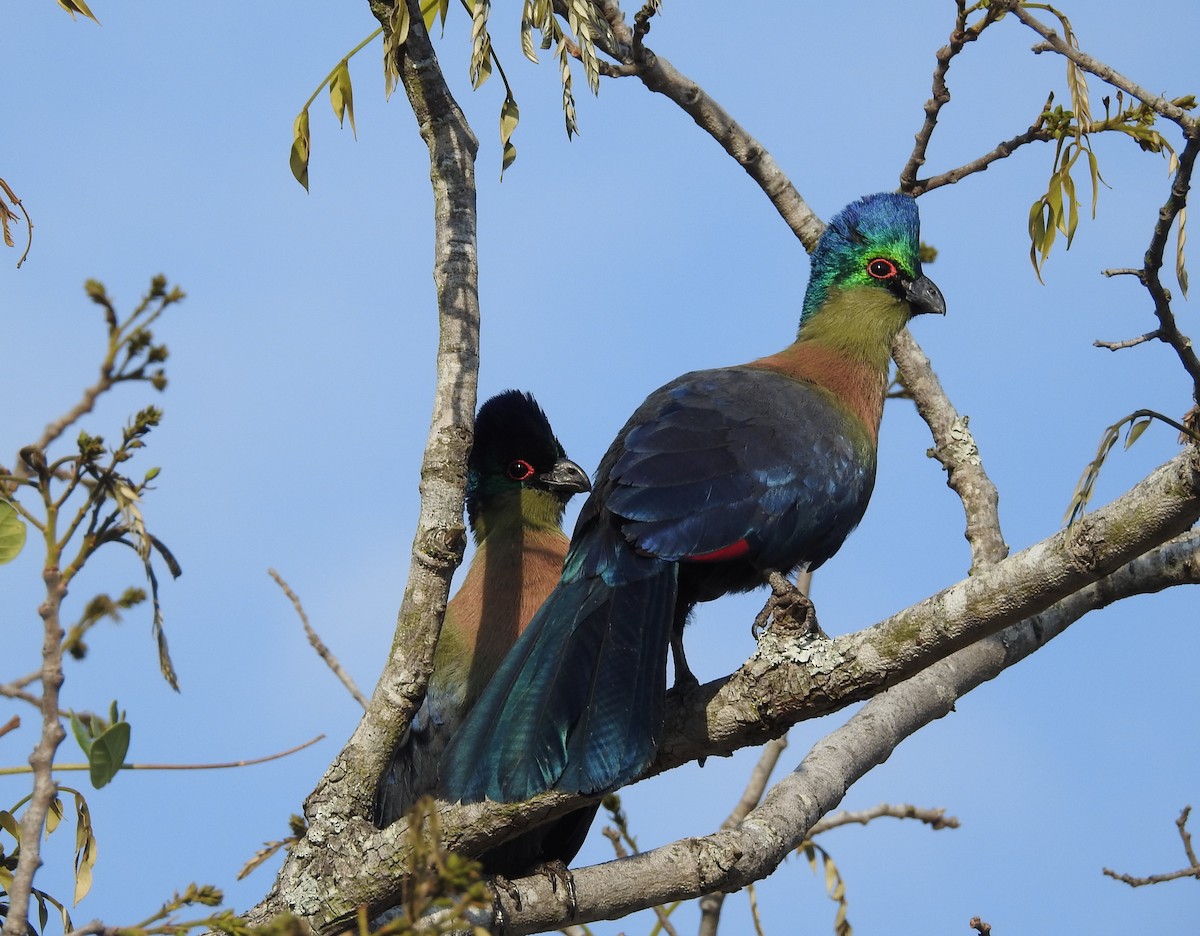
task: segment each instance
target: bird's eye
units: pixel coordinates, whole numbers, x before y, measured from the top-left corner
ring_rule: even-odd
[[[896,266],[892,261],[882,258],[877,258],[870,261],[867,266],[867,271],[869,275],[876,279],[883,280],[889,279],[897,275],[898,271]]]
[[[509,464],[506,470],[506,474],[511,480],[520,482],[527,480],[535,474],[535,470],[530,463],[522,459],[516,459]]]

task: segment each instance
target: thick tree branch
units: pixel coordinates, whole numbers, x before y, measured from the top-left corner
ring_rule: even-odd
[[[61,605],[66,593],[63,577],[56,566],[49,566],[42,572],[47,596],[38,610],[44,624],[43,659],[40,677],[43,691],[41,697],[42,731],[29,760],[34,776],[33,791],[21,819],[21,848],[7,896],[8,909],[3,928],[3,936],[27,936],[29,919],[29,906],[34,876],[41,863],[41,843],[47,815],[59,789],[53,775],[54,757],[65,736],[59,705],[59,693],[64,679],[62,660],[63,629],[60,622]]]
[[[870,769],[886,760],[902,740],[936,719],[952,712],[956,700],[1035,651],[1088,611],[1134,593],[1200,581],[1200,534],[1193,534],[1155,549],[1112,575],[1067,598],[1048,610],[960,651],[873,698],[846,723],[817,744],[797,769],[769,792],[762,805],[736,827],[701,838],[679,841],[621,862],[581,869],[573,873],[578,910],[574,922],[616,918],[653,904],[692,898],[715,891],[729,892],[770,874],[808,835],[818,820],[837,806],[847,789]],[[514,883],[522,904],[518,911],[510,893],[500,895],[508,936],[548,930],[572,916],[560,890],[556,893],[542,877],[532,877]]]
[[[765,744],[739,801],[722,825],[722,829],[735,828],[760,803],[779,759],[787,745],[786,735]],[[698,936],[717,936],[725,894],[718,892],[705,895],[700,901],[701,919]]]
[[[442,73],[422,20],[418,2],[409,2],[411,27],[398,64],[401,80],[430,153],[435,219],[434,270],[440,327],[433,417],[421,470],[421,506],[406,588],[390,656],[363,719],[305,804],[308,833],[289,853],[270,894],[248,916],[259,923],[286,909],[313,920],[352,913],[357,902],[352,895],[341,901],[334,882],[362,871],[365,852],[363,839],[374,831],[369,822],[376,783],[423,693],[453,573],[466,543],[461,513],[476,399],[479,329],[476,204],[474,165],[477,142]],[[391,4],[372,0],[372,10],[388,28]]]
[[[654,773],[703,756],[725,753],[778,735],[791,724],[875,696],[860,712],[809,755],[787,787],[775,791],[738,827],[701,840],[690,839],[620,862],[574,872],[580,917],[573,919],[565,897],[540,876],[521,880],[499,897],[508,934],[614,916],[666,902],[739,887],[770,872],[816,821],[836,806],[846,789],[914,730],[949,711],[956,698],[1032,653],[1086,613],[1131,596],[1200,581],[1200,532],[1169,541],[1200,518],[1200,453],[1189,448],[1122,497],[1066,530],[880,623],[854,634],[797,645],[768,630],[751,660],[734,676],[703,686],[669,703],[667,728]],[[405,822],[377,833],[366,821],[346,822],[334,847],[379,858],[353,867],[330,862],[318,891],[301,889],[292,906],[330,933],[348,924],[359,902],[380,909],[395,900],[405,859]],[[577,809],[589,799],[551,791],[521,804],[440,805],[444,845],[471,855],[513,833]],[[762,813],[782,795],[787,803]],[[766,834],[785,821],[788,832]]]

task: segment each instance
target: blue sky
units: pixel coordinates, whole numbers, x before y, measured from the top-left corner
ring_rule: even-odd
[[[32,255],[20,271],[12,250],[0,255],[5,387],[0,464],[76,400],[99,362],[103,322],[80,288],[93,276],[128,310],[159,271],[190,295],[156,330],[171,350],[165,394],[120,388],[82,426],[113,437],[128,414],[153,401],[167,414],[144,456],[163,473],[144,507],[149,525],[178,555],[186,574],[161,589],[182,694],[159,678],[146,611],[94,633],[88,661],[68,666],[65,704],[100,710],[116,697],[134,725],[133,762],[211,762],[263,756],[324,732],[328,740],[287,760],[231,772],[129,773],[89,796],[100,845],[95,888],[74,917],[130,925],[191,881],[219,884],[242,910],[267,891],[275,863],[238,885],[233,874],[264,840],[277,838],[359,717],[357,706],[310,649],[289,604],[265,572],[275,566],[301,595],[314,625],[367,692],[382,668],[405,579],[432,388],[435,323],[427,156],[402,92],[385,103],[377,42],[353,61],[358,139],[337,126],[324,96],[312,106],[311,192],[295,183],[286,164],[293,116],[335,62],[376,26],[364,3],[281,8],[259,4],[92,4],[103,25],[69,19],[51,0],[28,0],[1,13],[10,89],[0,97],[0,173],[24,200],[37,225]],[[596,100],[577,77],[580,137],[565,139],[555,63],[521,58],[515,6],[495,4],[493,37],[521,104],[517,162],[499,182],[499,80],[469,91],[466,17],[455,9],[438,54],[479,136],[481,398],[513,385],[535,392],[572,457],[591,470],[632,408],[652,389],[685,370],[752,360],[792,339],[809,265],[803,250],[753,183],[687,116],[634,81],[605,81]],[[963,827],[938,833],[896,820],[838,830],[823,839],[846,879],[856,932],[965,932],[976,914],[1003,932],[1194,933],[1200,902],[1189,881],[1134,891],[1100,876],[1102,865],[1142,875],[1183,865],[1174,819],[1198,794],[1195,592],[1178,589],[1089,616],[1042,652],[970,695],[847,793],[848,809],[895,801],[945,807]],[[928,272],[945,294],[950,315],[913,326],[999,484],[1005,536],[1015,550],[1053,533],[1106,425],[1143,406],[1178,417],[1189,405],[1189,385],[1171,353],[1153,344],[1115,354],[1091,346],[1153,329],[1148,299],[1131,280],[1104,280],[1098,270],[1138,264],[1169,182],[1165,162],[1122,139],[1096,141],[1105,182],[1096,220],[1084,219],[1069,253],[1056,246],[1040,285],[1027,260],[1026,214],[1050,175],[1051,148],[1030,147],[982,174],[921,199],[924,238],[940,251]],[[920,124],[934,59],[952,24],[952,3],[768,4],[749,13],[701,0],[667,5],[648,43],[703,86],[764,144],[823,218],[862,193],[893,188]],[[960,506],[927,452],[929,434],[907,404],[885,413],[877,490],[866,520],[814,586],[823,627],[837,633],[859,629],[962,578],[969,564]],[[953,63],[950,103],[928,154],[931,172],[961,164],[1029,126],[1051,89],[1066,103],[1063,61],[1028,52],[1036,37],[1010,17]],[[1084,49],[1148,88],[1174,95],[1200,91],[1194,43],[1200,12],[1191,0],[1162,0],[1131,16],[1124,4],[1091,2],[1069,10]],[[643,848],[716,829],[737,799],[755,751],[684,768],[625,791],[625,805]],[[1,680],[32,670],[40,642],[38,562],[33,549],[0,572]],[[705,606],[688,633],[689,659],[703,681],[733,671],[749,654],[757,594]],[[829,932],[835,909],[803,861],[793,859],[758,890],[768,932]],[[1096,497],[1109,500],[1177,451],[1174,432],[1157,426],[1105,467]],[[98,562],[72,589],[72,602],[139,582],[136,562],[120,553]],[[17,712],[26,726],[0,740],[0,763],[23,763],[34,741],[32,710],[0,700],[0,723]],[[39,885],[68,895],[69,833],[57,835]],[[797,726],[781,765],[792,767],[837,718]],[[750,930],[744,894],[727,901],[727,933]],[[610,846],[595,830],[578,862],[606,860]],[[0,777],[0,807],[24,795],[26,781]],[[650,922],[596,924],[596,933],[648,932]],[[1177,301],[1181,324],[1195,335],[1193,302]]]

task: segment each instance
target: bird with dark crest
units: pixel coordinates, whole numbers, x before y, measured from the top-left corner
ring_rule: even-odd
[[[544,413],[531,394],[511,389],[487,400],[478,412],[468,464],[466,511],[476,550],[460,589],[448,602],[425,698],[399,745],[376,793],[375,822],[381,829],[403,816],[421,796],[435,792],[438,761],[447,743],[518,636],[559,580],[569,543],[561,524],[570,497],[591,488],[586,472],[567,457]],[[550,856],[542,856],[535,840],[525,856],[512,857],[513,846],[493,856],[496,870],[511,874],[545,857],[570,859],[579,845],[557,847]]]
[[[663,728],[667,648],[676,645],[676,682],[690,678],[682,656],[681,631],[695,603],[760,587],[772,573],[816,568],[833,556],[864,515],[875,480],[878,434],[888,380],[891,341],[915,314],[946,312],[942,293],[921,271],[917,203],[906,195],[886,193],[861,198],[834,216],[814,249],[796,340],[782,350],[746,364],[687,373],[652,393],[623,426],[598,467],[592,492],[578,520],[560,580],[500,667],[445,752],[441,769],[442,795],[451,801],[521,801],[548,789],[587,794],[608,792],[639,777],[653,761]]]

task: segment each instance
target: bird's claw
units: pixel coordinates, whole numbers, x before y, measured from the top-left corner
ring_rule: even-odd
[[[557,893],[559,884],[561,883],[565,894],[570,918],[574,918],[578,911],[578,900],[574,880],[566,864],[562,860],[554,859],[541,864],[535,870],[549,880],[553,892]]]
[[[751,629],[756,641],[769,626],[802,640],[829,639],[819,625],[814,606],[809,598],[780,572],[774,570],[767,576],[772,592],[761,610],[756,616]]]

